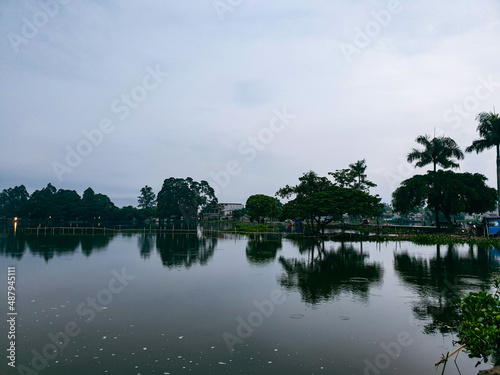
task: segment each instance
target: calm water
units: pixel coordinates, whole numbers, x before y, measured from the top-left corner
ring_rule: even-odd
[[[7,334],[7,266],[15,266],[17,279],[17,365],[41,374],[325,374],[441,374],[433,367],[442,354],[453,350],[453,334],[440,328],[439,322],[446,321],[450,311],[449,306],[457,295],[489,286],[500,267],[499,250],[464,246],[419,246],[409,243],[345,243],[327,242],[323,245],[277,238],[262,240],[239,237],[211,238],[189,235],[45,236],[4,236],[0,237],[0,278],[2,287],[0,309],[2,316],[0,343],[2,351],[0,374],[19,374],[6,364]],[[462,353],[457,360],[461,374],[474,374],[490,365],[474,366],[476,362]],[[445,374],[459,374],[457,368],[450,362]]]

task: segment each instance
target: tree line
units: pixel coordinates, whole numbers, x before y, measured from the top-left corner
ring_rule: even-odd
[[[214,190],[207,181],[196,181],[191,178],[171,178],[165,179],[161,189],[157,194],[147,185],[141,189],[138,198],[138,207],[128,206],[119,209],[105,194],[96,193],[89,187],[81,196],[74,190],[57,189],[50,183],[44,188],[29,194],[23,184],[0,192],[0,217],[10,218],[17,217],[40,220],[122,220],[143,219],[148,218],[196,220],[201,217],[210,218],[219,218],[220,206]],[[377,186],[366,178],[366,160],[358,160],[347,168],[329,172],[327,176],[320,176],[313,171],[306,172],[299,179],[298,184],[280,188],[273,197],[255,193],[247,199],[245,209],[233,212],[234,218],[240,218],[246,214],[252,221],[263,222],[268,219],[283,219],[302,220],[308,224],[312,231],[322,233],[330,222],[341,220],[344,215],[363,217],[380,217],[383,205],[379,196],[370,194],[369,189]],[[422,148],[413,148],[407,156],[407,161],[421,168],[432,164],[432,169],[423,174],[404,180],[392,195],[392,206],[397,213],[406,214],[416,209],[428,208],[434,211],[436,226],[440,227],[439,214],[443,214],[450,226],[451,216],[460,213],[481,213],[495,209],[500,201],[499,191],[487,186],[485,176],[477,173],[457,173],[450,170],[460,167],[458,161],[464,159],[464,154],[454,140],[448,137],[417,136],[416,141]],[[500,187],[500,119],[498,114],[482,112],[477,117],[479,138],[465,149],[465,153],[480,152],[492,148],[496,148],[497,178],[497,187]],[[288,200],[284,205],[278,198]]]

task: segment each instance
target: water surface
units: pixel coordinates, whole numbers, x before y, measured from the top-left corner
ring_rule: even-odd
[[[448,321],[455,298],[469,291],[490,287],[492,279],[499,270],[498,250],[465,246],[419,246],[406,242],[370,243],[331,242],[319,243],[275,237],[263,239],[232,236],[221,238],[200,237],[196,235],[151,235],[79,236],[21,235],[0,236],[0,279],[7,280],[7,266],[15,266],[17,277],[17,365],[32,369],[37,366],[40,374],[290,374],[437,374],[434,365],[444,353],[454,350],[454,334],[442,325]],[[461,374],[474,374],[490,365],[474,366],[476,362],[462,353],[457,361]],[[68,329],[74,335],[67,342],[59,335],[59,348],[51,337]],[[8,304],[4,289],[0,312],[5,318]],[[18,374],[2,360],[0,373]],[[446,374],[459,374],[454,364],[448,364]],[[1,334],[0,339],[2,350],[8,348],[6,334]],[[8,332],[3,318],[2,331]]]

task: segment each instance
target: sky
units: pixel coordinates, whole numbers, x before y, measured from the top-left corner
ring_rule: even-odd
[[[75,190],[81,194],[88,187],[109,196],[117,206],[136,205],[140,189],[148,184],[157,194],[166,178],[173,177],[207,180],[215,189],[219,202],[245,203],[250,194],[274,195],[283,185],[295,185],[302,174],[311,170],[323,175],[365,158],[368,178],[378,185],[370,191],[388,202],[401,181],[427,169],[416,169],[405,160],[419,134],[444,135],[453,138],[464,150],[477,136],[477,113],[500,108],[500,0],[425,0],[405,1],[317,0],[200,0],[184,1],[146,0],[142,1],[120,0],[1,0],[0,11],[0,190],[24,184],[30,193],[51,183],[58,188]],[[495,188],[495,152],[490,150],[480,154],[466,154],[459,171],[485,174]]]

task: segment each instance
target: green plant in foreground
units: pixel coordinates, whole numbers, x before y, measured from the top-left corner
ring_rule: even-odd
[[[491,355],[496,354],[498,362],[498,357],[500,350],[500,277],[495,280],[495,291],[492,295],[483,291],[476,293],[470,293],[459,301],[459,322],[458,331],[459,343],[464,346],[470,357],[481,358],[486,362]]]

